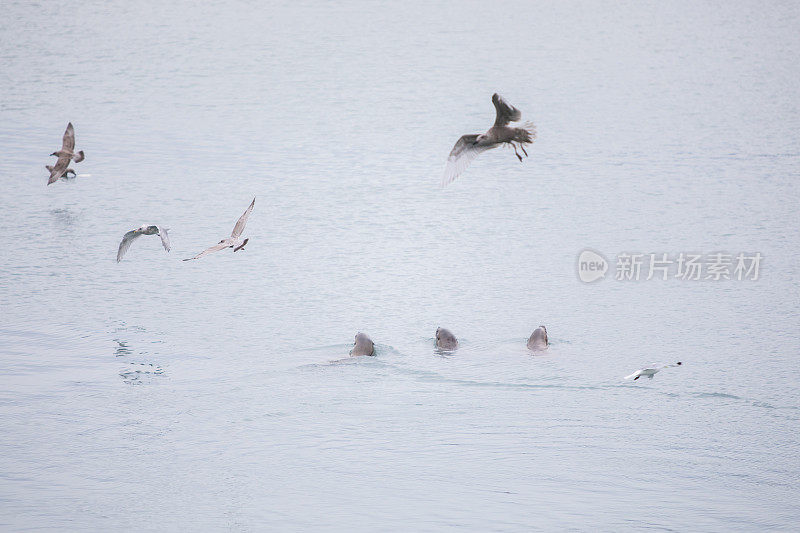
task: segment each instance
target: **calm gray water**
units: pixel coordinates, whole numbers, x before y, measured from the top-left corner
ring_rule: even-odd
[[[800,520],[798,327],[800,216],[800,8],[791,2],[639,3],[599,6],[593,3],[369,2],[206,3],[51,2],[34,5],[11,0],[0,18],[0,522],[2,530],[268,530],[471,531],[584,530],[793,530]],[[617,253],[715,253],[762,253],[758,281],[614,280]],[[497,90],[538,125],[539,138],[521,165],[507,148],[486,152],[448,189],[438,188],[447,154],[460,134],[484,131],[495,119],[490,96]],[[92,176],[46,187],[47,165],[69,120],[87,159],[73,168]],[[226,236],[253,196],[258,197],[245,234],[252,240],[245,251],[180,262]],[[114,259],[121,235],[145,222],[171,227],[173,250],[165,254],[155,236],[138,239],[120,265]],[[603,253],[612,264],[606,280],[584,285],[576,275],[576,256],[586,247]],[[358,330],[375,339],[378,356],[343,361]],[[545,355],[531,356],[524,341],[538,324],[546,324],[553,344]],[[451,328],[463,346],[449,357],[434,352],[435,327]],[[684,362],[650,380],[622,381],[622,377],[651,362]]]

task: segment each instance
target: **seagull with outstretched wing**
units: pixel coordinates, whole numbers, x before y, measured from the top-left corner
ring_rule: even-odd
[[[74,179],[77,175],[73,168],[67,168],[60,172],[61,175],[54,178],[53,180],[53,175],[55,167],[50,165],[45,165],[45,168],[51,173],[51,177],[52,181],[48,181],[48,185],[53,182],[59,179],[66,181]],[[73,175],[70,178],[70,173]]]
[[[145,224],[138,228],[127,232],[120,243],[117,255],[117,262],[119,263],[130,247],[133,241],[142,235],[159,235],[164,248],[168,253],[170,250],[170,242],[168,234],[168,228],[161,227],[161,226]]]
[[[522,115],[520,111],[506,102],[498,93],[492,95],[492,101],[496,109],[496,119],[494,124],[486,133],[465,135],[459,138],[449,155],[442,181],[442,186],[446,186],[460,175],[476,157],[485,151],[499,146],[504,143],[513,147],[516,155],[521,163],[522,157],[517,150],[517,146],[527,155],[524,145],[532,143],[536,138],[536,130],[533,123],[527,122],[521,127],[511,127],[508,123],[520,121]]]
[[[654,364],[639,370],[629,375],[624,377],[624,379],[629,380],[637,380],[644,375],[650,379],[653,379],[654,375],[664,368],[680,366],[682,365],[681,361],[673,364],[658,365]]]
[[[216,252],[226,248],[234,248],[234,252],[242,250],[248,242],[249,238],[242,240],[240,239],[250,214],[254,207],[255,197],[249,206],[238,220],[231,234],[231,236],[222,240],[217,244],[203,251],[194,257],[183,259],[183,261],[198,259],[208,254]]]
[[[73,170],[68,168],[71,160],[73,160],[77,163],[83,161],[84,157],[84,151],[74,152],[75,143],[74,130],[73,125],[69,122],[62,140],[62,148],[58,151],[54,152],[49,155],[58,157],[56,164],[48,169],[50,173],[48,184],[49,185],[55,182],[60,178],[65,176],[70,170],[74,174]]]

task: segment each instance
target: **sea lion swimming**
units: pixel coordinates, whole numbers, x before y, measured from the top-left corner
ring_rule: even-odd
[[[435,338],[436,336],[436,344],[437,348],[444,350],[454,350],[458,348],[458,343],[457,339],[449,330],[439,327],[436,331]]]
[[[549,343],[546,329],[544,325],[540,325],[539,327],[534,330],[527,342],[527,347],[531,350],[535,350],[535,351],[547,349]]]
[[[370,356],[374,356],[374,342],[365,334],[360,332],[356,334],[353,350],[352,348],[349,355],[354,356],[359,356],[363,355]]]

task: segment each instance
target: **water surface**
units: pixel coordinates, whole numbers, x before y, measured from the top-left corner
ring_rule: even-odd
[[[800,127],[798,7],[792,3],[642,4],[415,2],[392,6],[369,2],[283,4],[93,2],[33,5],[11,1],[0,20],[0,423],[0,527],[9,530],[415,530],[790,530],[800,521],[797,357]],[[576,257],[586,247],[605,253],[758,252],[765,256],[758,281],[614,281],[581,284],[575,273]],[[447,154],[459,135],[482,131],[495,119],[489,97],[497,90],[538,125],[539,138],[521,165],[510,150],[487,151],[447,190],[438,187]],[[90,176],[47,187],[45,168],[68,120],[87,159],[73,168]],[[258,199],[244,235],[252,240],[245,251],[180,262],[226,236],[253,196]],[[145,222],[171,227],[173,250],[166,255],[155,236],[138,239],[119,265],[114,260],[121,235]],[[375,339],[378,356],[343,362],[357,330]],[[432,340],[439,325],[459,335],[462,347],[449,357],[435,353]],[[685,364],[632,384],[620,379],[645,364],[680,360]],[[546,354],[533,357],[523,346],[537,325],[546,323],[553,344]]]

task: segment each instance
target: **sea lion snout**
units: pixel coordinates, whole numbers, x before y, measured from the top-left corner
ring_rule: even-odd
[[[438,327],[435,335],[437,348],[444,350],[455,350],[458,346],[458,341],[456,337],[448,330],[444,328]]]
[[[529,338],[527,342],[527,347],[532,350],[538,351],[539,350],[546,350],[549,344],[546,327],[543,325],[541,325],[535,329]]]
[[[370,356],[374,356],[374,342],[365,334],[360,332],[355,335],[354,341],[355,340],[353,349],[350,351],[350,355],[355,356],[365,355]]]

